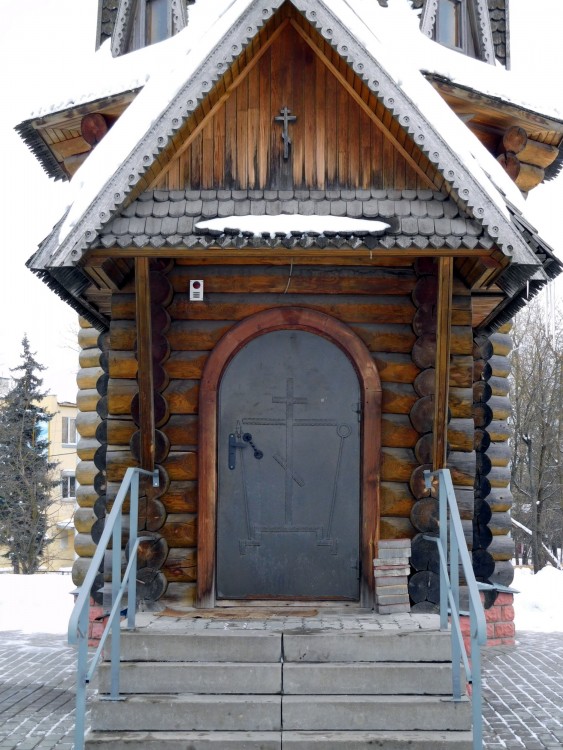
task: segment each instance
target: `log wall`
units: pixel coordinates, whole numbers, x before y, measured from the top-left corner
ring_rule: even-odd
[[[101,398],[98,388],[103,392],[107,386],[107,381],[102,364],[102,350],[103,342],[98,331],[89,324],[84,318],[80,318],[78,340],[81,350],[79,356],[80,369],[77,378],[78,392],[77,397],[78,413],[76,419],[76,426],[79,437],[77,448],[79,462],[76,469],[77,490],[76,497],[78,507],[75,513],[75,551],[78,556],[73,565],[72,576],[74,584],[78,587],[82,584],[100,537],[106,513],[105,494],[105,462],[104,421],[96,409]],[[101,603],[103,582],[103,566],[99,571],[92,590],[95,602]]]
[[[161,488],[155,496],[147,487],[146,511],[141,522],[155,537],[145,552],[146,596],[156,598],[165,591],[165,600],[173,605],[191,605],[195,598],[197,530],[197,416],[200,377],[209,352],[235,322],[253,313],[276,306],[310,307],[334,316],[350,326],[366,344],[378,368],[383,388],[381,491],[381,538],[412,538],[428,529],[436,518],[435,501],[420,490],[421,466],[427,463],[429,431],[425,407],[433,397],[433,378],[427,379],[434,355],[431,317],[418,313],[422,305],[431,305],[435,289],[433,263],[415,267],[401,263],[395,267],[291,267],[194,265],[185,260],[151,271],[155,387],[156,457],[161,477]],[[137,380],[135,305],[133,286],[113,296],[107,404],[107,496],[113,498],[126,468],[138,460],[136,416]],[[463,285],[456,281],[452,340],[450,461],[470,535],[473,512],[474,451],[471,413],[473,368],[470,299]],[[205,280],[205,300],[194,304],[188,299],[189,279]],[[421,571],[434,574],[434,562],[427,553],[420,565]],[[421,513],[412,514],[416,499]],[[421,511],[430,502],[430,511]]]
[[[418,436],[414,449],[416,465],[411,474],[409,485],[414,500],[410,512],[410,520],[417,533],[413,538],[411,565],[414,570],[408,582],[413,611],[435,611],[439,602],[439,564],[437,544],[424,538],[425,534],[438,534],[438,501],[433,490],[425,489],[423,470],[432,469],[434,413],[437,297],[438,293],[437,264],[431,260],[419,260],[415,267],[417,279],[412,296],[416,309],[412,326],[416,338],[412,351],[412,362],[420,370],[414,382],[416,397],[410,411],[410,420]],[[471,417],[472,377],[472,335],[470,321],[471,299],[469,293],[460,283],[455,283],[452,316],[447,449],[447,466],[451,471],[467,543],[471,549],[471,520],[473,516],[473,487],[475,468],[475,455],[473,443],[473,421]]]
[[[473,387],[473,408],[475,427],[475,445],[477,460],[477,469],[475,477],[475,513],[473,523],[473,566],[477,580],[509,586],[513,579],[513,570],[511,560],[514,554],[514,543],[510,535],[511,525],[509,512],[512,505],[512,496],[510,490],[510,429],[506,419],[510,416],[509,392],[510,356],[512,345],[510,333],[511,324],[507,324],[489,338],[477,338],[474,343],[475,373],[476,377]],[[485,600],[490,607],[494,602],[496,595],[491,593]]]

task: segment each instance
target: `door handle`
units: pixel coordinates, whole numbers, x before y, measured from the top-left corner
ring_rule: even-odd
[[[249,444],[252,448],[255,459],[259,460],[263,458],[263,452],[256,447],[252,439],[252,435],[250,433],[246,433],[242,436],[243,442],[238,442],[236,434],[233,433],[229,434],[228,459],[228,466],[230,470],[234,470],[236,467],[236,450],[246,448]]]

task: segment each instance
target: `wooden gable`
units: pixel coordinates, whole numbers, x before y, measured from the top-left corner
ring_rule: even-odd
[[[287,4],[279,11],[220,81],[174,140],[174,149],[167,152],[168,163],[160,156],[161,169],[147,186],[153,189],[209,189],[224,186],[241,189],[326,188],[333,186],[356,188],[436,188],[443,182],[434,168],[369,89],[347,64],[292,6]],[[291,143],[288,159],[284,159],[282,124],[274,120],[285,106],[297,119],[289,124],[288,133]]]

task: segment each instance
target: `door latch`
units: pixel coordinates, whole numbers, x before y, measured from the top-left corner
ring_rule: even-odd
[[[234,470],[236,467],[236,450],[246,448],[248,444],[252,447],[254,458],[258,460],[262,459],[264,454],[255,445],[252,439],[252,435],[249,433],[243,433],[242,438],[243,442],[239,442],[235,433],[231,433],[229,436],[228,463],[229,470]]]

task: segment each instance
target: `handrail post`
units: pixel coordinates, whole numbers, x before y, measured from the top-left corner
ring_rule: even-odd
[[[87,679],[88,663],[88,636],[89,614],[90,607],[88,599],[88,604],[81,610],[78,622],[78,628],[82,636],[78,644],[77,665],[76,692],[75,731],[75,750],[84,750],[86,702]]]
[[[454,530],[452,521],[452,528],[450,536],[450,581],[455,611],[459,613],[459,566],[460,560],[459,555],[458,540]],[[462,645],[459,640],[461,636],[456,629],[452,628],[452,688],[454,701],[460,701],[462,697],[461,680],[461,651]]]
[[[135,473],[131,482],[130,497],[130,520],[129,543],[129,552],[130,558],[133,554],[138,534],[138,516],[139,480],[139,474]],[[135,626],[136,608],[137,568],[136,562],[132,566],[128,581],[127,612],[127,627],[132,630]]]
[[[69,622],[68,635],[69,644],[78,646],[75,733],[75,750],[84,750],[86,702],[86,688],[92,677],[98,664],[108,636],[111,632],[111,675],[110,700],[119,700],[120,632],[121,606],[123,596],[127,591],[128,627],[135,626],[136,596],[136,568],[139,543],[138,532],[138,512],[139,474],[151,476],[153,487],[159,487],[159,470],[151,471],[130,467],[126,471],[88,570],[80,588]],[[112,545],[112,583],[111,587],[112,601],[105,628],[96,651],[88,665],[88,633],[91,591],[111,539]],[[130,500],[130,537],[129,560],[122,577],[122,508],[128,493]]]
[[[438,477],[439,528],[440,543],[444,552],[447,561],[448,559],[448,521],[447,492],[445,484],[443,472],[439,470]],[[448,592],[447,583],[444,576],[440,576],[440,630],[448,630]]]
[[[478,640],[477,623],[477,619],[473,601],[470,601],[471,654],[472,670],[473,681],[472,682],[472,700],[473,736],[474,750],[481,750],[482,746],[482,694],[481,671],[481,646]]]
[[[117,599],[120,586],[121,574],[121,553],[122,531],[122,514],[121,511],[115,522],[113,531],[112,548],[112,608]],[[111,681],[110,700],[119,700],[119,672],[120,650],[120,617],[116,615],[111,626]]]

